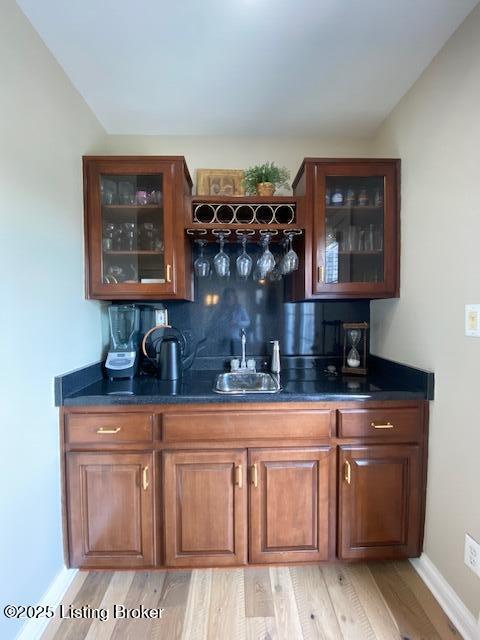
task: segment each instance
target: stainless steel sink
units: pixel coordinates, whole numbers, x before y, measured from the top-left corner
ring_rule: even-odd
[[[221,394],[241,394],[278,393],[281,389],[278,381],[270,373],[258,372],[232,372],[228,373],[219,374],[215,380],[214,391]]]

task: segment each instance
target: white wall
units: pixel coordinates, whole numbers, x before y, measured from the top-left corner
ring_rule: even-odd
[[[35,604],[63,565],[60,501],[58,415],[53,399],[53,376],[98,360],[101,353],[100,304],[84,300],[81,154],[102,149],[104,131],[28,22],[12,0],[0,0],[1,17],[0,24],[0,212],[1,298],[0,327],[2,339],[2,361],[0,419],[1,456],[0,603]],[[8,621],[0,615],[0,637],[7,639],[15,635],[20,623]]]
[[[278,165],[287,167],[290,171],[292,181],[304,157],[311,156],[339,157],[360,156],[364,155],[370,147],[367,139],[307,137],[265,137],[183,136],[133,136],[111,135],[108,138],[108,154],[184,155],[195,183],[196,181],[195,171],[199,168],[221,168],[244,169],[251,165],[273,160]]]
[[[476,7],[381,127],[374,144],[373,155],[399,156],[402,160],[402,250],[401,299],[372,303],[372,350],[377,354],[433,370],[436,376],[436,399],[431,407],[429,464],[425,548],[427,554],[476,617],[480,608],[480,580],[463,563],[464,534],[468,531],[480,542],[480,403],[480,339],[464,337],[464,304],[480,301],[480,164],[480,6]]]

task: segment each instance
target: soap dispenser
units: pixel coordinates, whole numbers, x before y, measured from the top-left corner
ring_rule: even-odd
[[[275,340],[270,342],[273,344],[272,358],[271,361],[271,372],[274,374],[279,375],[281,370],[280,359],[280,354],[279,341]]]

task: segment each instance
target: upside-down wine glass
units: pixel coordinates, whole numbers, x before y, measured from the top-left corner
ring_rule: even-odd
[[[259,258],[256,266],[259,273],[262,279],[263,279],[274,269],[275,265],[275,259],[273,255],[269,249],[269,245],[272,235],[269,233],[264,233],[262,237],[261,243],[263,247],[263,252]]]
[[[253,261],[251,257],[246,253],[247,235],[241,236],[242,252],[238,257],[236,261],[236,267],[238,276],[245,279],[248,278],[252,270],[253,265]]]
[[[230,257],[224,252],[225,236],[226,234],[222,233],[218,233],[218,241],[220,246],[220,250],[215,256],[213,262],[216,273],[220,277],[226,278],[230,276]]]
[[[194,262],[194,268],[195,274],[199,277],[208,277],[210,273],[210,263],[208,259],[204,254],[204,248],[208,241],[202,239],[198,239],[194,242],[199,245],[200,249],[200,254]]]

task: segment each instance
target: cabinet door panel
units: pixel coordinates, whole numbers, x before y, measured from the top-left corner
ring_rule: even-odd
[[[289,449],[257,449],[249,451],[250,479],[250,558],[252,562],[293,562],[324,560],[329,557],[330,525],[330,510],[334,511],[334,464],[330,446],[319,448]]]
[[[419,554],[420,482],[420,453],[418,445],[392,445],[388,446],[354,447],[342,447],[340,455],[342,473],[340,497],[340,553],[342,558],[365,558],[406,557]]]
[[[69,453],[67,457],[67,484],[69,512],[70,557],[72,566],[90,567],[129,566],[153,565],[153,503],[152,486],[153,458],[151,454]]]
[[[233,565],[246,563],[246,492],[242,476],[246,469],[246,452],[234,451],[165,452],[164,458],[165,534],[166,564],[172,566]]]

